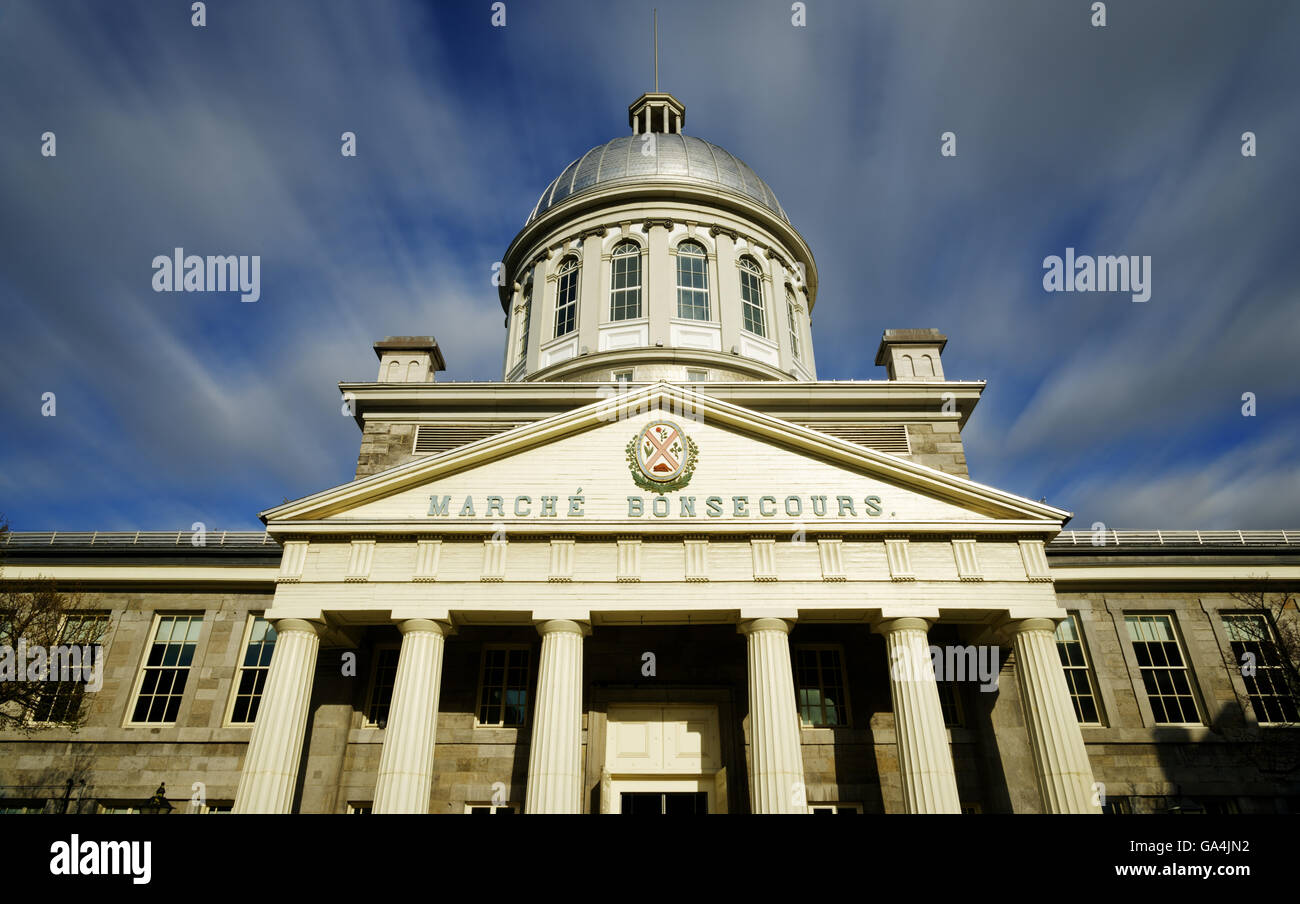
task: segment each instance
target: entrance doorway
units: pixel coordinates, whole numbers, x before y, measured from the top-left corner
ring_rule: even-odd
[[[639,815],[704,814],[726,812],[725,771],[721,764],[717,707],[709,705],[686,704],[620,705],[611,705],[607,711],[605,762],[602,778],[601,809],[603,813]]]

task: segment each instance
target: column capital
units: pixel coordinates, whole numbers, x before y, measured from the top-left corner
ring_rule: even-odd
[[[445,636],[454,633],[454,626],[448,621],[419,618],[407,618],[397,622],[397,629],[404,635],[411,633],[432,633]]]
[[[589,622],[583,622],[567,619],[551,619],[536,623],[537,632],[544,637],[552,633],[566,633],[577,634],[581,636],[590,636],[591,630]]]
[[[901,630],[919,630],[928,634],[928,630],[937,619],[909,616],[902,617],[884,618],[873,623],[872,628],[873,632],[884,635]]]
[[[794,625],[795,619],[767,617],[744,619],[737,624],[737,632],[746,635],[762,631],[778,631],[788,636]]]
[[[315,621],[298,618],[281,618],[273,621],[277,635],[294,632],[306,633],[315,636],[319,636],[323,627],[322,623]]]
[[[993,637],[997,642],[1005,646],[1010,646],[1017,635],[1030,631],[1041,630],[1054,634],[1058,623],[1068,615],[1064,610],[1049,613],[1040,611],[1018,612],[1010,610],[1001,614],[991,625]]]
[[[1036,630],[1042,630],[1055,633],[1057,622],[1051,619],[1039,617],[1033,617],[1010,621],[1007,626],[1008,630],[1018,633]]]

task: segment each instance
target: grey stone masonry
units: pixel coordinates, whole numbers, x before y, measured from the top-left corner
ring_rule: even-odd
[[[916,463],[967,479],[969,475],[959,425],[954,421],[931,421],[906,424],[911,452],[908,458]]]
[[[360,478],[372,475],[412,460],[415,456],[413,450],[416,425],[367,420],[364,427],[355,477]]]

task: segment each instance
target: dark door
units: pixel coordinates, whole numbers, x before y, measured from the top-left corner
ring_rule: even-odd
[[[644,814],[665,815],[700,815],[707,814],[707,792],[626,792],[621,794],[621,813],[636,815]]]

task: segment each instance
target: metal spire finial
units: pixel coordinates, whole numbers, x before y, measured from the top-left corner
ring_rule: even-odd
[[[655,92],[659,92],[659,77],[658,54],[657,31],[657,7],[653,11],[654,25],[653,23],[654,46],[654,76]]]

